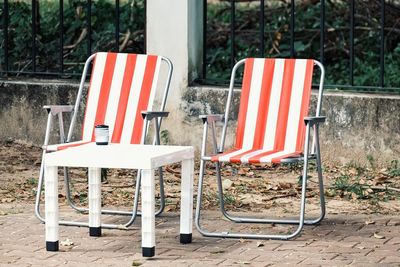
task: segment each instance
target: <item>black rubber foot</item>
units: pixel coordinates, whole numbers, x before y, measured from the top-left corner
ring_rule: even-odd
[[[191,243],[192,241],[192,234],[180,234],[180,243],[185,244]]]
[[[52,242],[50,241],[46,241],[46,250],[49,251],[58,251],[59,249],[59,241]]]
[[[101,236],[101,227],[89,227],[89,234],[90,236],[99,237]]]
[[[155,254],[155,247],[148,248],[146,247],[142,247],[142,256],[145,257],[153,257]]]
[[[96,142],[96,145],[108,145],[108,142]]]

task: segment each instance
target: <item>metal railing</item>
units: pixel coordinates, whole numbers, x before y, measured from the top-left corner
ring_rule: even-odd
[[[68,1],[58,0],[58,20],[56,21],[58,28],[58,44],[58,50],[57,55],[53,54],[52,57],[58,58],[57,69],[44,66],[39,67],[38,63],[42,58],[44,54],[38,55],[38,50],[39,26],[43,26],[39,22],[44,15],[39,13],[39,4],[43,5],[46,1],[31,0],[30,5],[31,17],[29,22],[31,27],[30,37],[29,35],[22,41],[26,42],[26,47],[31,47],[30,60],[23,68],[12,66],[10,59],[14,43],[10,35],[10,14],[13,10],[11,4],[22,4],[15,1],[3,0],[1,28],[3,37],[1,41],[2,51],[0,59],[1,66],[0,69],[0,75],[5,76],[26,75],[36,77],[48,76],[51,77],[80,76],[81,69],[71,72],[65,68],[66,65],[65,58],[70,56],[67,52],[65,47],[66,29],[69,25],[65,25],[65,6],[71,9],[74,7],[66,6]],[[93,39],[94,33],[92,25],[92,20],[94,15],[92,10],[97,1],[87,0],[76,1],[80,6],[75,8],[81,8],[78,15],[80,14],[82,21],[82,36],[85,35],[84,40],[80,40],[79,44],[81,49],[86,41],[86,50],[85,55],[75,56],[76,62],[73,63],[74,59],[70,58],[68,64],[76,64],[81,68],[84,64],[85,58],[89,57],[92,53],[99,51],[99,49],[93,50]],[[114,7],[114,33],[113,40],[108,40],[114,44],[113,47],[107,47],[106,51],[123,52],[120,47],[121,37],[121,5],[120,0],[111,0],[107,2],[113,1]],[[142,40],[143,44],[138,48],[134,48],[136,53],[145,53],[145,19],[142,19],[143,25],[141,29],[134,29],[132,30],[142,31],[143,36]],[[140,1],[143,5],[143,14],[145,14],[146,0],[132,0],[130,1],[123,1],[125,5],[133,4]],[[52,2],[56,5],[57,1],[47,1],[48,3]],[[28,5],[28,0],[22,3]],[[130,50],[125,46],[124,50]],[[49,26],[54,27],[54,25]]]
[[[225,84],[230,80],[226,78],[235,63],[245,57],[287,57],[294,58],[298,57],[295,45],[300,36],[306,29],[297,29],[297,20],[298,13],[307,11],[297,9],[303,1],[288,0],[284,1],[245,0],[224,0],[218,1],[204,0],[204,21],[203,36],[204,40],[203,55],[203,76],[198,83],[207,84]],[[387,15],[385,10],[388,2],[395,7],[392,12],[397,12],[400,17],[400,6],[399,1],[378,0],[369,2],[375,2],[374,10],[380,10],[372,19],[376,21],[371,31],[379,31],[377,43],[379,47],[379,55],[377,59],[379,66],[375,68],[378,81],[373,84],[357,83],[354,79],[358,77],[355,60],[361,61],[356,56],[356,50],[355,41],[361,30],[366,30],[360,24],[356,25],[358,19],[361,15],[356,14],[356,0],[342,1],[342,5],[347,5],[347,12],[341,20],[348,24],[340,27],[341,34],[349,37],[342,37],[344,41],[348,42],[346,50],[347,55],[340,64],[345,64],[343,72],[347,72],[346,82],[337,83],[334,79],[328,80],[327,88],[374,91],[389,91],[400,93],[400,82],[388,86],[385,79],[385,59],[388,55],[385,50],[388,34],[395,32],[397,42],[400,41],[400,25],[385,25]],[[326,10],[327,1],[321,0],[314,5],[314,16],[319,16],[319,26],[312,29],[315,33],[314,37],[319,34],[319,47],[309,51],[308,55],[302,52],[301,56],[312,57],[327,65],[327,73],[334,68],[330,66],[338,62],[331,62],[326,50],[327,42],[327,34],[331,34],[335,29],[332,21],[327,21]],[[212,10],[218,9],[218,16],[222,18],[229,16],[229,21],[221,19],[219,23],[223,29],[217,34],[220,36],[227,35],[226,48],[222,53],[225,58],[226,64],[218,62],[220,69],[213,68],[216,56],[210,46],[211,38],[215,33],[216,24],[215,19],[209,15]],[[268,22],[265,17],[272,17],[272,2],[285,2],[287,29],[270,29],[271,18]],[[283,49],[278,53],[270,53],[266,51],[266,34],[273,34],[278,32],[284,34],[289,38],[289,45]],[[249,52],[238,50],[238,36],[248,34],[259,37],[257,47]],[[238,12],[252,11],[253,16],[249,16],[243,25],[238,25]],[[242,30],[254,18],[253,27],[258,19],[258,27]],[[374,62],[364,62],[369,65]],[[217,77],[224,77],[223,81]],[[223,28],[224,24],[229,26]],[[282,54],[282,50],[287,52]]]

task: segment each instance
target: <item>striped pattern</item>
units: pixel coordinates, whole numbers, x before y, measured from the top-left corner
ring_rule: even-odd
[[[141,111],[151,111],[153,105],[161,61],[161,57],[149,55],[125,54],[121,53],[97,53],[94,60],[90,82],[83,127],[82,140],[77,142],[55,146],[49,146],[47,150],[58,150],[91,142],[94,142],[94,125],[103,124],[109,125],[111,143],[124,143],[139,144],[142,138],[144,122],[141,115]]]
[[[245,60],[245,65],[237,127],[235,149],[212,157],[212,161],[228,162],[261,163],[273,162],[278,163],[285,158],[300,155],[303,151],[305,132],[304,118],[308,113],[311,90],[314,60],[298,59],[268,59],[250,58]]]

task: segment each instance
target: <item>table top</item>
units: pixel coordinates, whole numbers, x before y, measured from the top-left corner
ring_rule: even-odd
[[[161,145],[157,146],[151,145],[114,144],[104,145],[97,145],[94,143],[90,143],[81,146],[73,147],[63,150],[45,154],[45,166],[87,167],[104,168],[117,168],[140,169],[154,169],[164,165],[169,164],[187,159],[193,159],[194,155],[194,149],[190,146],[167,146]]]

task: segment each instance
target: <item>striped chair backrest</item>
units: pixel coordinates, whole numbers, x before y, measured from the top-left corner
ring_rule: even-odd
[[[311,90],[314,60],[300,59],[276,59],[250,58],[245,60],[245,66],[239,110],[235,147],[249,150],[260,149],[268,151],[278,151],[299,152],[303,151],[305,130],[304,118],[308,113]]]
[[[144,122],[141,115],[141,111],[152,110],[155,94],[161,61],[161,57],[152,55],[147,55],[116,53],[96,53],[93,65],[90,81],[90,85],[86,104],[86,108],[82,131],[82,141],[94,141],[94,126],[101,124],[109,125],[111,143],[126,143],[139,144],[142,138]]]

